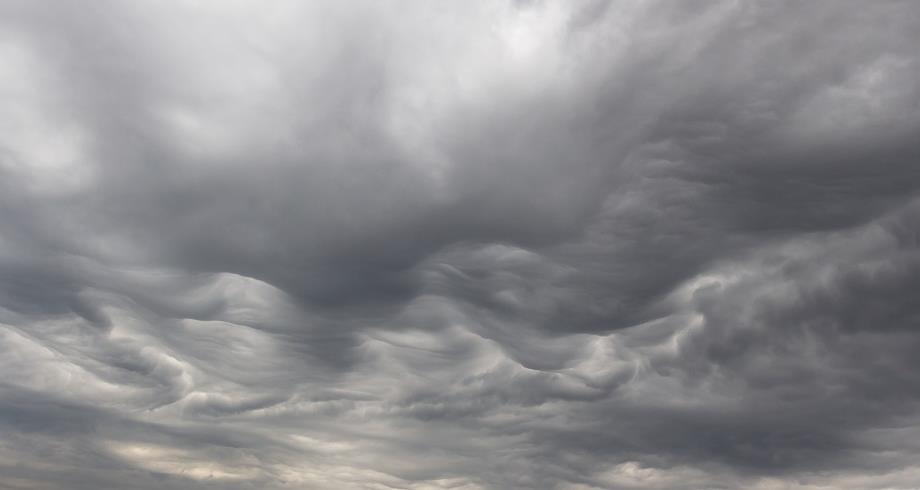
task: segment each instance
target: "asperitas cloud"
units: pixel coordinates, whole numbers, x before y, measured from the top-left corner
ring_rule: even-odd
[[[920,489],[920,3],[903,1],[600,0],[459,2],[110,0],[78,2],[2,0],[0,15],[0,489],[561,489]]]

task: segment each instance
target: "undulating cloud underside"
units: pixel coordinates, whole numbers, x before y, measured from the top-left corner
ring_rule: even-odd
[[[0,489],[330,489],[920,489],[920,3],[908,1],[384,1],[0,0]]]

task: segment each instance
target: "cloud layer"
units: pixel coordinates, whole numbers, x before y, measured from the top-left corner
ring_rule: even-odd
[[[365,489],[916,488],[920,483],[920,207],[920,5],[896,1],[749,2],[745,1],[263,2],[156,1],[60,3],[8,0],[0,3],[0,439],[0,489]]]

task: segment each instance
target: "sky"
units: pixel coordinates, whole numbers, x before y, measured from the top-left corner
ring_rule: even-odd
[[[0,0],[0,489],[259,490],[920,489],[920,152],[920,3],[909,1],[598,0],[436,1]]]

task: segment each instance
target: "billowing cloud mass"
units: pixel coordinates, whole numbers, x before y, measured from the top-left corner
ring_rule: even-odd
[[[1,0],[0,16],[0,489],[559,489],[920,489],[920,3],[907,1],[586,0],[572,1],[67,1]]]

